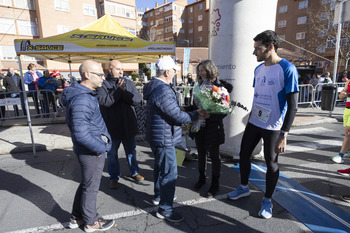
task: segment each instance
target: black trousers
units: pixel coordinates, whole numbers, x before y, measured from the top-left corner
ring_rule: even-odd
[[[264,144],[264,157],[266,164],[267,168],[266,179],[266,187],[265,198],[271,198],[276,186],[279,177],[278,156],[274,151],[275,143],[279,136],[279,130],[266,130],[258,127],[252,124],[248,123],[244,132],[241,144],[240,159],[240,166],[241,184],[246,185],[248,184],[249,175],[251,170],[251,163],[250,158],[256,146],[262,137]]]
[[[195,140],[198,153],[198,169],[200,173],[205,173],[207,166],[207,157],[208,151],[210,156],[212,164],[212,176],[219,177],[220,177],[221,167],[221,160],[219,152],[219,144],[210,145],[206,145],[205,138],[206,134],[201,131],[199,131],[195,136]]]

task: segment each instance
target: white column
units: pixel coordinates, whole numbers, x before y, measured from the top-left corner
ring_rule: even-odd
[[[259,64],[253,54],[254,37],[265,30],[274,30],[276,16],[277,0],[211,0],[210,4],[209,35],[209,57],[218,67],[220,74],[220,79],[230,82],[233,86],[233,90],[230,96],[232,100],[238,101],[248,108],[249,112],[236,107],[235,112],[224,119],[225,137],[225,144],[220,147],[220,152],[233,156],[238,156],[240,149],[241,140],[252,104],[253,96],[253,87],[254,69]],[[261,145],[259,145],[254,152],[255,154],[259,153],[261,149]]]

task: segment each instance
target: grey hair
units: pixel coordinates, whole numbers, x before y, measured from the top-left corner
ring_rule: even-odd
[[[165,75],[163,74],[167,71],[165,70],[156,69],[156,76],[158,77],[162,75]]]

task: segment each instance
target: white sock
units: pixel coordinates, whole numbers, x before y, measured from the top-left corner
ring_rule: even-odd
[[[244,189],[247,189],[248,187],[248,185],[245,186],[243,185],[240,186]]]

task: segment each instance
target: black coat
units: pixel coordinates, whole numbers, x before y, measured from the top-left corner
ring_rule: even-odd
[[[140,103],[142,100],[142,95],[139,93],[134,84],[131,80],[125,78],[126,86],[125,92],[118,86],[117,79],[111,77],[109,74],[103,82],[102,86],[96,90],[100,108],[104,120],[107,126],[107,128],[112,138],[119,140],[128,139],[136,135],[138,130],[137,124],[137,120],[135,112],[133,107]]]
[[[21,80],[20,76],[15,73],[14,75],[17,79],[17,87],[13,80],[12,75],[13,74],[9,73],[5,76],[3,83],[5,87],[7,92],[20,92],[22,91],[22,87]]]
[[[228,114],[210,114],[210,118],[206,119],[205,126],[201,127],[199,131],[195,133],[191,132],[189,137],[198,137],[203,138],[204,136],[204,145],[208,146],[209,147],[213,145],[220,145],[224,143],[225,141],[225,135],[224,131],[223,120],[227,115]],[[232,89],[232,85],[226,82],[222,82],[217,79],[212,84],[219,87],[223,86],[230,92]],[[186,111],[190,111],[194,109],[198,109],[199,108],[195,105],[187,107],[186,106]]]

